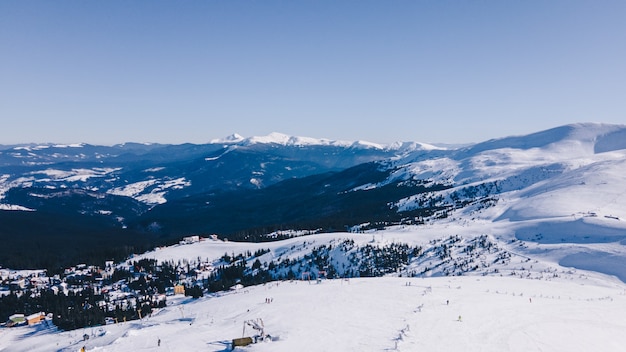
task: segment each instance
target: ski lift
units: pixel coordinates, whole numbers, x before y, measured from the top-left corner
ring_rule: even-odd
[[[271,340],[271,336],[265,333],[263,320],[260,318],[249,320],[244,321],[243,326],[242,338],[236,338],[232,340],[232,347],[245,346],[263,341],[267,339]],[[258,332],[254,335],[245,337],[246,326],[250,326],[250,327]]]

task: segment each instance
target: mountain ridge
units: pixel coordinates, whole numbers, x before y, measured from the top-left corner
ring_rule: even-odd
[[[215,233],[233,240],[270,240],[263,235],[282,228],[329,231],[376,228],[399,224],[424,224],[449,221],[486,222],[495,227],[504,222],[513,223],[519,238],[551,238],[552,242],[563,238],[555,224],[563,223],[565,229],[576,216],[583,218],[577,228],[587,228],[578,235],[593,240],[593,231],[616,233],[606,238],[620,239],[626,217],[626,201],[619,189],[624,189],[626,169],[626,126],[586,123],[566,125],[524,136],[506,137],[455,149],[436,148],[416,142],[397,143],[392,148],[354,147],[355,142],[338,145],[330,141],[272,134],[265,138],[244,138],[236,134],[217,143],[201,145],[192,144],[168,145],[129,143],[108,148],[83,144],[41,147],[17,147],[0,151],[0,214],[13,226],[0,228],[1,237],[30,236],[44,242],[51,240],[38,235],[33,223],[36,218],[44,218],[61,233],[84,237],[89,231],[125,231],[129,236],[148,240],[150,245],[169,242],[186,235]],[[82,224],[81,230],[53,220],[57,218]],[[26,211],[30,214],[15,216],[15,212]],[[0,252],[0,263],[7,257]]]

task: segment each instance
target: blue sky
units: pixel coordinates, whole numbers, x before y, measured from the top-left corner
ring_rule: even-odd
[[[111,144],[124,142],[201,143],[236,132],[245,136],[264,135],[274,131],[300,136],[385,143],[399,141],[464,143],[532,132],[574,122],[626,123],[626,1],[613,1],[175,1],[9,1],[0,1],[0,144],[36,142]]]

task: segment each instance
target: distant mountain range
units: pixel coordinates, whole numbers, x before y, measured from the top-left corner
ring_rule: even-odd
[[[565,230],[569,241],[591,242],[626,241],[626,125],[572,124],[528,135],[502,138],[459,148],[444,148],[412,142],[381,145],[365,142],[348,142],[287,136],[276,132],[267,136],[246,138],[235,135],[206,144],[163,145],[130,143],[112,146],[35,144],[0,147],[0,239],[4,244],[0,250],[0,265],[18,267],[51,267],[105,258],[121,258],[130,253],[173,241],[190,234],[215,234],[233,240],[265,241],[271,239],[267,234],[283,229],[303,229],[321,231],[355,231],[398,224],[426,224],[434,222],[483,222],[491,227],[513,223],[517,238],[559,243]]]

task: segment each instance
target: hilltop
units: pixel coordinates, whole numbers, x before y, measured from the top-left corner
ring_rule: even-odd
[[[286,236],[267,235],[280,230],[305,230],[319,233],[343,231],[355,232],[401,225],[450,224],[454,226],[481,226],[487,235],[503,228],[517,239],[545,244],[572,243],[574,248],[562,255],[592,268],[594,257],[617,264],[623,263],[621,246],[602,246],[607,243],[618,243],[626,238],[626,194],[623,190],[626,183],[626,126],[587,123],[567,125],[523,136],[511,136],[453,149],[443,149],[416,142],[395,143],[387,146],[364,142],[348,142],[288,136],[276,133],[263,137],[246,138],[236,135],[204,145],[147,145],[131,143],[109,147],[74,145],[10,146],[0,151],[4,174],[0,178],[0,219],[4,225],[0,230],[0,235],[7,244],[0,253],[1,265],[17,268],[49,268],[89,261],[100,264],[107,259],[120,260],[130,254],[177,242],[183,236],[217,234],[219,238],[234,241],[267,242]],[[50,250],[37,257],[26,255],[32,248],[32,243]]]

